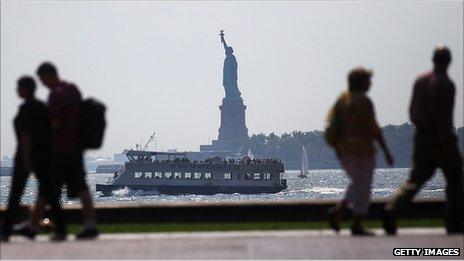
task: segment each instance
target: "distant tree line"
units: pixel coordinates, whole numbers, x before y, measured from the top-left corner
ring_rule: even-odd
[[[319,130],[309,131],[310,132],[294,131],[291,133],[285,133],[279,136],[273,133],[266,135],[262,133],[258,134],[254,134],[250,137],[248,146],[255,157],[264,158],[276,158],[282,160],[286,169],[301,169],[301,160],[302,146],[305,146],[308,156],[310,169],[316,169],[339,168],[339,164],[335,154],[334,150],[326,145],[323,132]],[[408,123],[398,125],[387,125],[381,128],[390,149],[395,158],[395,167],[411,167],[412,145],[412,140],[414,132],[414,126]],[[388,166],[384,160],[382,152],[378,149],[376,166],[381,168]],[[464,128],[461,127],[456,130],[459,138],[459,146],[462,155],[463,149]]]

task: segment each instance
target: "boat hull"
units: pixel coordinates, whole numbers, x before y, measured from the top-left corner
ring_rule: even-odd
[[[164,186],[140,185],[129,185],[125,186],[121,185],[101,184],[96,184],[96,190],[102,192],[103,196],[111,196],[113,191],[126,188],[126,187],[132,190],[152,191],[156,191],[157,193],[171,195],[194,194],[207,195],[220,194],[231,194],[235,193],[248,194],[275,193],[279,192],[287,188],[287,185],[283,184],[279,186],[242,186],[238,187],[226,186],[178,186],[174,185]]]

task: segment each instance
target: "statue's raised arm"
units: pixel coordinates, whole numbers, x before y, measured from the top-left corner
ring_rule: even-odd
[[[227,46],[228,47],[225,40],[224,35],[224,30],[220,30],[221,43],[223,43],[224,49],[227,50]]]

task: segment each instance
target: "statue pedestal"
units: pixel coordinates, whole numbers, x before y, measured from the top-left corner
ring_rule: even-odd
[[[243,98],[225,98],[222,100],[222,104],[219,108],[221,112],[221,124],[219,130],[218,140],[244,140],[248,139],[248,131],[245,122],[245,113],[246,107],[243,103]]]
[[[223,98],[222,103],[219,107],[221,114],[221,122],[219,130],[218,140],[213,140],[211,145],[204,145],[200,146],[200,151],[220,151],[224,152],[227,151],[232,153],[240,150],[249,138],[248,134],[248,130],[246,126],[245,113],[246,107],[243,102],[243,98]]]

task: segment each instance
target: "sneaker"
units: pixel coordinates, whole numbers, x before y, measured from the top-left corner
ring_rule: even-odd
[[[43,218],[39,223],[39,232],[44,233],[50,233],[55,230],[55,226],[53,222],[48,218]]]
[[[387,235],[396,235],[397,226],[396,222],[396,218],[394,212],[390,210],[384,210],[383,213],[383,227]]]
[[[13,234],[14,234],[20,235],[26,237],[31,240],[34,240],[37,233],[37,232],[38,231],[28,224],[20,224],[18,225],[13,227]]]
[[[99,234],[98,230],[94,227],[90,228],[84,228],[80,233],[76,235],[76,239],[80,240],[83,239],[93,239],[97,238]]]

